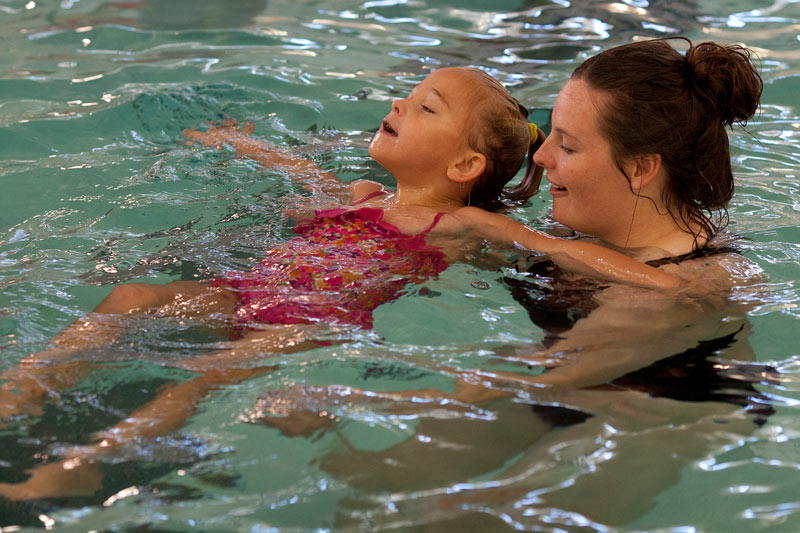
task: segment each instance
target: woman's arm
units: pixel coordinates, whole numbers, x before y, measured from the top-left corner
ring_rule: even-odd
[[[548,255],[560,266],[566,270],[596,277],[652,288],[678,288],[682,283],[682,279],[675,275],[649,265],[599,244],[582,241],[568,240],[551,236],[527,226],[506,216],[476,208],[469,207],[458,210],[454,215],[475,239],[483,239],[500,246],[511,246],[541,252]]]

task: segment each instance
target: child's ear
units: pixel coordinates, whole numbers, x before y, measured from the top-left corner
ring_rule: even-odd
[[[638,192],[647,187],[659,174],[662,168],[661,154],[645,154],[643,155],[635,156],[631,161],[628,168],[628,173],[633,191]]]
[[[486,158],[483,154],[473,151],[468,151],[448,166],[447,175],[450,180],[460,183],[466,183],[474,180],[482,175],[486,167]]]

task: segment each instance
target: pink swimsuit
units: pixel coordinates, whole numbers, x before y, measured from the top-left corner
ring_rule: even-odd
[[[425,243],[425,237],[442,216],[438,214],[429,228],[421,234],[407,235],[382,220],[384,212],[379,208],[362,207],[352,210],[342,208],[319,211],[310,222],[298,225],[293,231],[299,235],[267,251],[265,257],[250,272],[231,272],[215,281],[215,285],[231,287],[238,292],[237,319],[243,323],[268,323],[285,324],[321,322],[372,328],[372,311],[379,305],[397,298],[409,283],[419,284],[445,270],[448,265],[443,253]]]

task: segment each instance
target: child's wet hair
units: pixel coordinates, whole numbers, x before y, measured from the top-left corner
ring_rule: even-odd
[[[471,148],[487,156],[486,169],[473,185],[468,200],[469,205],[489,210],[496,210],[523,204],[537,192],[542,177],[543,169],[533,163],[533,155],[546,137],[540,131],[537,138],[532,144],[528,121],[528,110],[496,79],[479,69],[467,68],[469,72],[479,76],[484,83],[477,91],[473,115],[468,122],[467,141]],[[518,185],[506,188],[506,184],[516,176],[527,158],[527,165],[524,177]]]

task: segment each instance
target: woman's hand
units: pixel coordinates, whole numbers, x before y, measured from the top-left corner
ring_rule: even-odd
[[[393,414],[409,414],[434,408],[468,412],[474,408],[470,404],[508,395],[506,391],[488,389],[480,383],[467,382],[460,379],[455,382],[455,391],[451,394],[435,389],[424,389],[389,392],[375,392],[342,385],[318,386],[294,386],[271,391],[262,396],[251,411],[243,417],[249,422],[260,422],[279,430],[285,435],[291,437],[299,436],[310,437],[319,431],[325,431],[341,420],[337,412],[343,407],[361,404],[370,404]]]

